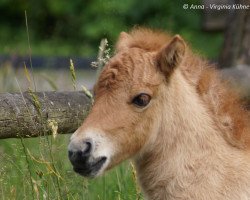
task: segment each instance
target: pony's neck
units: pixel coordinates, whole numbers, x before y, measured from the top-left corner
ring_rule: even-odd
[[[217,132],[212,117],[206,107],[200,99],[195,89],[186,82],[180,72],[176,72],[175,77],[170,82],[168,87],[163,89],[161,93],[166,95],[162,97],[164,103],[163,107],[161,128],[154,142],[150,144],[140,153],[136,159],[136,164],[140,183],[145,191],[145,193],[149,195],[150,199],[164,199],[169,197],[165,195],[174,195],[175,191],[189,186],[195,179],[197,172],[203,173],[206,168],[207,163],[214,162],[219,157],[217,154],[218,151],[222,156],[228,147],[229,148],[228,144],[224,140],[220,133]],[[163,190],[166,193],[162,194]]]

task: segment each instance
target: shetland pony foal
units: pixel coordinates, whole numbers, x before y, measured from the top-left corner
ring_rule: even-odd
[[[193,54],[189,49],[181,37],[177,35],[173,37],[163,33],[150,30],[137,28],[129,34],[122,32],[116,46],[116,54],[105,66],[94,89],[95,97],[95,102],[91,111],[81,127],[72,135],[69,147],[69,158],[76,172],[86,177],[95,177],[126,159],[133,158],[138,174],[138,178],[145,195],[149,199],[179,199],[220,200],[224,199],[237,200],[250,199],[250,160],[249,149],[250,145],[249,122],[249,113],[240,105],[238,96],[226,87],[224,83],[218,77],[218,73],[205,61]]]

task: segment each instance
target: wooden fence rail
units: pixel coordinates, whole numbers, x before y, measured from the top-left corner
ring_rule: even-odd
[[[26,92],[22,93],[6,93],[0,94],[0,139],[20,137],[34,137],[54,133],[62,134],[65,133],[72,133],[79,127],[87,115],[91,105],[91,100],[82,92],[39,92],[35,93],[31,92]],[[243,95],[250,101],[250,67],[246,66],[241,66],[241,67],[225,69],[221,71],[223,76],[227,79],[233,78],[236,85],[243,93]],[[248,109],[250,109],[250,102],[249,103]]]
[[[39,92],[35,93],[31,92],[25,92],[23,93],[6,93],[0,94],[0,139],[20,137],[36,137],[36,136],[54,133],[73,133],[80,125],[82,123],[88,112],[92,101],[82,92]]]

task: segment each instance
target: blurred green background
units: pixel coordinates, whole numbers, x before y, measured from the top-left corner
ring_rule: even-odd
[[[128,31],[134,26],[138,25],[161,29],[180,34],[198,51],[203,55],[213,59],[218,56],[223,40],[223,34],[218,32],[212,33],[203,32],[201,28],[202,20],[202,10],[183,10],[183,3],[194,4],[201,4],[200,0],[177,1],[165,0],[127,0],[123,1],[115,0],[76,0],[72,1],[64,0],[45,0],[41,1],[33,0],[0,0],[0,54],[13,54],[24,55],[28,53],[27,37],[25,21],[25,9],[27,13],[30,39],[33,55],[43,55],[48,56],[53,55],[67,56],[71,55],[82,56],[94,56],[97,52],[97,48],[101,38],[106,37],[113,45],[120,31]]]

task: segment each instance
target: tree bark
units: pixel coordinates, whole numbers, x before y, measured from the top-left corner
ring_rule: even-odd
[[[225,38],[223,47],[219,62],[220,67],[223,68],[231,67],[239,65],[250,65],[250,9],[230,9],[228,20],[228,25],[225,34]],[[247,0],[236,0],[232,2],[234,3],[232,4],[242,5],[249,5],[249,1]]]
[[[60,134],[63,133],[72,133],[79,127],[87,115],[91,105],[91,100],[82,92],[39,92],[35,93],[31,92],[26,92],[22,93],[6,93],[0,94],[0,139],[20,137],[29,137],[42,136],[53,133],[53,131]]]

